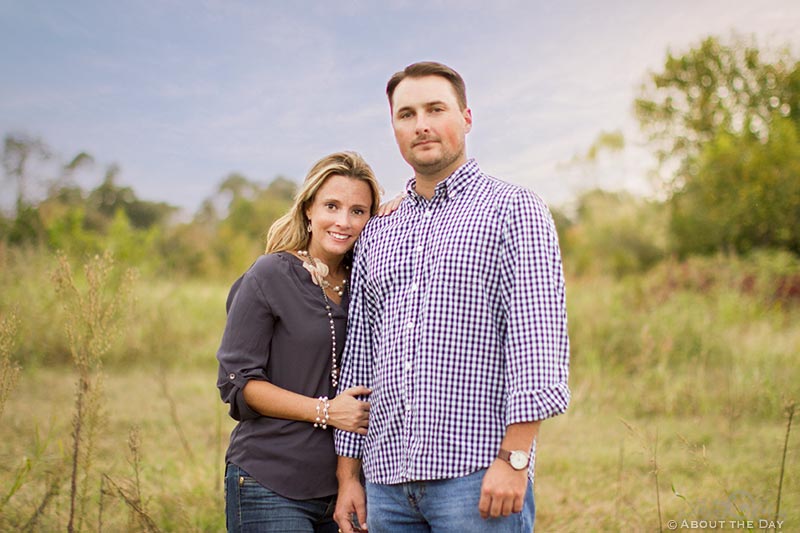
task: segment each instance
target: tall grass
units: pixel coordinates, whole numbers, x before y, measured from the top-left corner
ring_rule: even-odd
[[[18,327],[18,321],[16,315],[12,313],[10,315],[0,317],[0,419],[4,410],[5,404],[9,394],[16,384],[19,377],[20,368],[12,358],[12,350],[16,340],[16,334]]]
[[[87,513],[87,493],[90,483],[95,452],[97,433],[104,421],[103,402],[103,358],[110,350],[112,339],[116,330],[120,307],[126,301],[133,278],[131,271],[126,271],[121,280],[115,283],[112,256],[108,253],[89,259],[84,268],[86,290],[79,289],[68,260],[64,254],[58,255],[58,266],[53,274],[53,281],[66,316],[65,330],[77,378],[75,396],[75,409],[72,419],[72,433],[69,518],[66,529],[70,533],[83,530],[82,525]]]
[[[652,531],[664,528],[666,520],[686,518],[773,518],[780,489],[780,517],[787,524],[800,524],[800,483],[797,432],[789,433],[784,406],[800,392],[800,297],[792,296],[793,276],[800,274],[796,260],[776,254],[743,259],[721,257],[662,263],[647,273],[618,279],[597,275],[567,279],[572,356],[571,383],[574,399],[566,415],[544,422],[538,447],[536,490],[538,531]],[[224,323],[224,300],[230,280],[211,284],[191,280],[141,279],[131,290],[135,303],[119,323],[119,334],[102,357],[102,418],[94,437],[92,466],[80,508],[81,491],[76,489],[74,529],[105,531],[223,531],[222,472],[225,436],[233,428],[215,389],[215,352]],[[73,383],[80,383],[81,367],[70,363],[70,342],[64,328],[70,318],[48,277],[56,258],[19,255],[28,268],[5,259],[0,288],[10,290],[14,299],[0,302],[0,315],[16,309],[19,323],[16,343],[7,344],[10,356],[24,368],[7,399],[0,431],[0,496],[8,495],[0,516],[0,530],[66,530],[70,516],[70,468],[74,426],[64,414],[77,398]],[[76,289],[85,295],[90,282],[75,275]],[[45,326],[46,342],[25,336]]]
[[[225,320],[224,298],[233,279],[210,283],[199,280],[151,277],[133,286],[131,290],[132,303],[116,336],[112,338],[104,359],[107,365],[115,367],[165,366],[169,368],[197,364],[209,368],[208,348],[219,341],[221,322]],[[41,250],[9,248],[0,257],[0,317],[15,313],[18,319],[17,341],[11,349],[11,359],[26,368],[72,364],[71,348],[64,330],[70,317],[61,304],[60,297],[49,281],[52,272],[60,266],[56,256]],[[85,288],[85,280],[81,277],[75,281],[80,289]],[[84,263],[72,260],[69,264],[74,269]]]

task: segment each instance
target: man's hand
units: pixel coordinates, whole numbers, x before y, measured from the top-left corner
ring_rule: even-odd
[[[333,517],[342,533],[353,533],[366,530],[366,500],[364,490],[361,484],[358,480],[352,480],[344,483],[340,482],[336,507]],[[357,515],[361,529],[356,529],[352,523],[351,518],[353,514]]]
[[[528,484],[527,469],[519,471],[513,469],[510,464],[500,459],[495,459],[484,476],[481,489],[481,495],[479,503],[479,510],[482,518],[486,519],[490,517],[495,518],[521,512],[523,508],[524,499]]]
[[[339,527],[339,531],[343,533],[357,533],[361,531],[366,531],[366,521],[367,517],[365,492],[360,480],[361,460],[349,457],[339,456],[337,465],[338,495],[337,502],[333,517]],[[354,527],[351,518],[355,513],[361,528]]]

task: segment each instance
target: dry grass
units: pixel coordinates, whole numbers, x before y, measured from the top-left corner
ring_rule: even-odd
[[[653,485],[652,458],[655,433],[659,435],[658,460],[663,529],[667,531],[667,520],[741,520],[740,510],[747,520],[773,519],[786,423],[753,420],[740,424],[734,435],[729,434],[729,424],[724,417],[651,417],[627,422],[650,439],[645,442],[630,431],[613,407],[585,410],[577,403],[568,415],[543,424],[537,460],[536,498],[537,508],[536,531],[582,532],[587,531],[659,531],[657,497]],[[790,447],[796,451],[787,458],[781,512],[785,531],[800,531],[800,464],[796,452],[800,445],[795,437]]]
[[[723,412],[715,416],[632,416],[635,407],[604,402],[598,405],[591,389],[576,397],[568,414],[544,423],[538,451],[536,488],[537,531],[658,531],[658,514],[652,469],[653,447],[656,430],[659,436],[658,457],[660,490],[663,519],[737,519],[736,505],[752,520],[773,518],[786,421],[746,418],[732,428]],[[224,445],[233,423],[225,416],[214,386],[214,367],[165,375],[173,394],[187,440],[193,444],[194,461],[186,454],[172,421],[170,401],[162,396],[157,370],[110,373],[105,378],[109,425],[98,435],[96,468],[120,483],[135,477],[126,448],[130,428],[139,427],[139,483],[150,519],[163,531],[224,531],[221,469]],[[63,370],[50,369],[24,374],[18,388],[20,392],[9,400],[4,427],[0,433],[3,465],[28,453],[37,431],[49,430],[54,435],[47,454],[34,468],[31,476],[38,481],[25,486],[12,501],[16,509],[33,509],[44,495],[47,466],[60,461],[59,447],[68,445],[69,417],[56,414],[71,402],[73,375]],[[795,433],[789,443],[783,484],[782,517],[789,524],[800,525],[800,463],[796,454],[800,444]],[[130,521],[125,504],[106,500],[103,531],[129,530]],[[41,530],[64,529],[64,507],[46,516]],[[619,390],[625,384],[621,381],[594,384]],[[3,471],[0,478],[5,484],[9,472]]]
[[[537,532],[630,531],[664,531],[671,520],[773,520],[780,487],[782,531],[800,531],[800,431],[789,432],[785,406],[800,397],[800,302],[777,300],[766,290],[742,289],[737,265],[722,273],[719,261],[708,266],[692,262],[690,276],[678,268],[620,281],[598,277],[568,280],[573,401],[568,414],[544,423],[538,449],[536,490]],[[217,394],[215,352],[223,326],[227,280],[216,284],[144,280],[135,286],[136,307],[123,321],[120,341],[111,346],[104,370],[101,400],[104,417],[96,432],[85,502],[76,531],[224,531],[222,468],[229,432],[234,426]],[[15,298],[0,302],[0,319],[17,309],[20,327],[14,344],[8,332],[2,350],[14,352],[23,369],[17,381],[10,380],[0,428],[0,531],[63,531],[68,527],[70,508],[69,474],[73,407],[80,372],[67,364],[64,355],[35,353],[47,346],[68,350],[69,342],[56,336],[66,318],[54,303],[53,288],[41,283],[46,272],[43,260],[27,272],[13,265],[0,276],[0,286]],[[47,325],[46,344],[35,343],[37,328]],[[15,363],[6,358],[11,374]]]
[[[173,424],[169,401],[163,397],[156,370],[145,371],[135,370],[105,374],[107,424],[98,432],[93,469],[115,482],[133,502],[139,492],[148,516],[162,531],[224,531],[224,521],[221,471],[224,449],[218,446],[218,417],[226,408],[220,403],[215,386],[215,372],[212,368],[171,373],[165,377],[177,401],[177,408],[187,438],[193,445],[194,461],[185,453]],[[48,432],[52,435],[46,452],[33,466],[29,479],[8,505],[15,511],[4,519],[18,524],[23,522],[47,489],[47,472],[64,460],[64,449],[70,446],[70,425],[69,408],[74,396],[73,384],[77,376],[67,369],[44,369],[23,374],[15,394],[8,401],[5,422],[0,430],[0,464],[5,465],[0,472],[0,485],[5,487],[11,473],[8,469],[29,453],[38,433]],[[139,525],[132,529],[128,506],[117,497],[105,496],[103,506],[103,531],[138,531]],[[62,503],[51,507],[41,522],[41,531],[64,530],[67,522],[68,507],[61,493]],[[100,496],[100,475],[90,491],[90,509],[86,517],[85,530],[97,531]],[[136,427],[137,468],[132,465],[129,437]],[[224,442],[233,426],[226,414],[220,429]],[[118,490],[110,485],[105,488],[118,496]]]

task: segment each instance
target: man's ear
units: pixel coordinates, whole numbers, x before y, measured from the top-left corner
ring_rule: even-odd
[[[467,107],[462,111],[465,122],[465,132],[468,133],[471,131],[473,121],[471,109]]]

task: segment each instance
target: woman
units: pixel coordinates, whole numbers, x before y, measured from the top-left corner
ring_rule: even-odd
[[[226,457],[226,518],[228,531],[272,531],[337,532],[332,516],[337,488],[335,475],[336,461],[331,427],[366,435],[369,404],[356,398],[370,394],[368,388],[354,387],[335,397],[339,360],[344,344],[348,301],[349,253],[370,216],[379,210],[379,186],[370,166],[357,154],[348,152],[331,154],[317,162],[308,174],[289,213],[274,223],[269,232],[266,251],[233,286],[228,299],[228,319],[218,353],[219,367],[218,385],[223,400],[230,405],[230,415],[239,422],[233,431]]]

